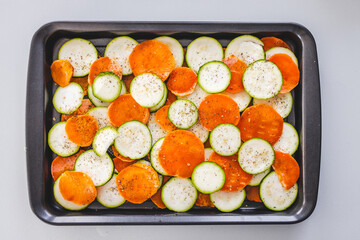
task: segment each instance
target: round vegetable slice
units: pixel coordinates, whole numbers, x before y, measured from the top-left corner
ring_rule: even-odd
[[[246,198],[250,201],[258,202],[262,202],[260,198],[259,191],[259,186],[246,186],[245,188],[246,194]]]
[[[90,86],[92,86],[95,79],[100,73],[106,72],[110,72],[117,76],[120,81],[122,77],[122,70],[119,64],[113,59],[109,57],[102,57],[93,62],[91,66],[88,78],[88,82]]]
[[[282,75],[283,81],[282,87],[280,93],[285,93],[289,92],[297,86],[299,82],[300,78],[300,72],[297,66],[294,62],[291,57],[286,54],[278,53],[280,54],[275,54],[269,58],[269,61],[274,63],[280,70]]]
[[[174,69],[174,70],[170,75],[170,76],[167,82],[167,86],[170,91],[177,96],[184,97],[189,95],[194,91],[197,84],[197,76],[195,72],[191,69],[186,67],[178,67]]]
[[[206,92],[198,85],[197,84],[193,93],[185,97],[181,97],[181,99],[185,99],[189,100],[194,103],[198,109],[201,103],[205,98],[206,97],[211,94]],[[173,99],[174,101],[177,99]]]
[[[189,131],[193,133],[204,143],[206,142],[209,136],[209,131],[202,126],[200,122],[201,121],[197,121],[193,126],[187,129]]]
[[[65,200],[70,201],[78,205],[89,204],[95,200],[97,193],[95,186],[91,178],[86,174],[82,172],[72,171],[66,171],[60,176],[59,181],[59,189],[61,194]]]
[[[163,97],[159,103],[153,107],[149,108],[150,112],[155,112],[157,111],[166,104],[168,97],[170,94],[174,96],[171,92],[169,93],[167,88],[164,82],[164,91],[165,89]],[[175,98],[174,102],[176,100],[176,96]]]
[[[246,193],[244,189],[233,192],[230,192],[220,191],[210,194],[210,199],[217,209],[223,212],[231,212],[239,208],[240,208],[244,201],[246,196]]]
[[[243,91],[244,89],[242,82],[243,73],[247,67],[246,63],[240,60],[235,56],[231,55],[222,60],[229,68],[231,72],[231,80],[229,85],[226,89],[227,92],[232,93],[238,93]]]
[[[103,129],[101,128],[112,126],[109,119],[107,112],[108,112],[108,108],[106,107],[96,107],[91,109],[86,113],[89,115],[95,118],[98,124],[99,128],[99,129]]]
[[[158,175],[155,170],[151,167],[147,165],[140,163],[135,163],[119,172],[116,178],[116,182],[120,195],[128,201],[132,203],[141,204],[147,200],[157,192],[159,185],[159,180]]]
[[[271,168],[268,169],[261,173],[253,175],[251,180],[249,184],[247,185],[252,186],[258,186],[261,182],[264,177],[270,172]]]
[[[190,179],[185,179],[173,177],[163,186],[161,196],[163,202],[167,208],[173,211],[180,212],[184,212],[192,208],[196,201],[197,197],[197,191]]]
[[[102,101],[94,96],[93,93],[92,87],[90,85],[88,88],[88,96],[90,100],[95,106],[100,107],[108,107],[110,104],[110,102],[106,102]]]
[[[245,172],[252,174],[258,174],[270,168],[274,161],[275,155],[274,151],[271,145],[265,140],[258,138],[253,138],[243,143],[239,151],[238,159],[241,167]]]
[[[168,116],[169,120],[173,123],[175,127],[182,129],[187,129],[194,125],[197,122],[198,118],[198,111],[195,105],[191,101],[182,99],[179,99],[172,103],[168,108]]]
[[[263,48],[262,49],[263,44],[258,38],[250,35],[242,35],[232,40],[228,45],[225,51],[225,57],[230,57],[228,56],[233,55],[235,56],[248,65],[258,60],[266,58],[265,57],[265,56]]]
[[[239,164],[237,154],[232,156],[223,156],[219,155],[215,152],[213,152],[210,156],[209,161],[217,163],[220,167],[224,170],[226,178],[225,183],[222,189],[221,190],[223,191],[232,192],[236,191],[241,190],[251,181],[252,175],[247,173],[243,171]]]
[[[104,206],[110,208],[114,208],[119,206],[126,202],[126,201],[120,194],[117,187],[116,182],[116,178],[117,174],[113,174],[112,178],[104,185],[103,186],[97,187],[97,201],[103,205]]]
[[[132,72],[129,61],[129,57],[133,50],[138,44],[138,42],[132,38],[127,36],[121,36],[116,38],[115,38],[108,43],[105,50],[104,56],[106,56],[114,59],[118,63],[122,70],[123,74],[124,75],[128,75],[132,73]]]
[[[155,117],[155,113],[151,113],[149,119],[148,123],[147,125],[151,133],[152,137],[152,145],[153,145],[161,138],[165,137],[167,133],[157,122]]]
[[[142,107],[150,108],[155,106],[160,103],[165,93],[165,87],[161,79],[157,75],[150,73],[144,73],[137,76],[132,80],[130,87],[130,92],[135,101],[139,103]]]
[[[168,92],[166,100],[165,105],[169,105],[173,102],[177,100],[177,96],[172,93],[173,92]],[[166,86],[165,89],[167,89]]]
[[[288,190],[287,190],[282,186],[276,173],[272,172],[266,176],[263,180],[260,186],[260,197],[266,207],[271,210],[276,211],[282,211],[286,209],[292,205],[296,199],[298,191],[298,185],[296,184]]]
[[[155,119],[158,124],[166,131],[173,131],[177,129],[175,125],[171,122],[168,116],[168,113],[170,105],[166,105],[159,109],[155,114]]]
[[[58,54],[58,58],[70,61],[71,64],[74,68],[73,77],[81,77],[85,76],[89,74],[91,64],[98,58],[98,53],[96,49],[93,44],[89,41],[84,39],[78,38],[74,38],[64,43],[60,49]]]
[[[153,167],[151,163],[151,162],[142,159],[142,160],[137,161],[136,163],[139,163],[147,165],[151,167]],[[159,183],[158,190],[162,185],[163,181],[163,177],[162,175],[158,173]],[[156,171],[155,168],[154,170]]]
[[[214,128],[211,132],[210,137],[210,144],[213,150],[220,155],[225,156],[229,156],[233,155],[237,153],[240,147],[241,143],[241,138],[239,129],[235,126],[235,125],[226,123],[224,124],[220,124]]]
[[[159,208],[161,209],[165,209],[166,207],[164,203],[163,204],[161,196],[162,190],[162,186],[171,178],[167,176],[164,176],[163,183],[162,185],[155,194],[151,197],[151,201]]]
[[[284,122],[282,134],[279,140],[273,145],[274,149],[275,150],[293,155],[296,151],[298,149],[299,143],[299,139],[298,134],[296,130],[291,124]]]
[[[107,153],[103,156],[99,156],[92,150],[88,150],[81,154],[77,159],[75,163],[75,171],[86,173],[92,180],[96,187],[101,186],[108,182],[112,176],[114,169],[114,165],[112,160]]]
[[[113,158],[114,166],[115,167],[114,171],[117,173],[124,169],[125,168],[133,164],[133,162],[127,162],[120,159],[116,157],[117,158]]]
[[[241,112],[245,110],[249,105],[251,101],[252,98],[251,97],[246,91],[242,91],[238,93],[232,93],[225,91],[224,94],[230,97],[238,104],[239,110]]]
[[[276,173],[279,178],[279,180],[283,187],[287,190],[288,190],[295,185],[300,175],[300,170],[299,166],[297,162],[290,154],[277,151],[275,151],[275,160],[272,166]]]
[[[138,104],[130,94],[123,94],[125,95],[120,95],[117,99],[110,104],[108,108],[108,113],[109,119],[111,123],[114,127],[118,127],[124,123],[129,121],[136,120],[142,122],[146,124],[149,118],[150,113],[149,109],[145,108]]]
[[[119,153],[116,149],[114,145],[113,144],[112,149],[113,153],[115,157],[120,159],[121,161],[128,162],[134,162],[138,160],[139,159],[132,159],[124,156]]]
[[[188,66],[196,72],[198,72],[201,66],[208,62],[213,61],[220,61],[222,60],[224,55],[222,46],[221,45],[216,39],[209,37],[204,36],[198,38],[194,40],[188,45],[186,53],[186,61]]]
[[[159,161],[159,152],[164,140],[164,138],[161,138],[156,142],[152,148],[150,155],[150,159],[152,167],[159,173],[163,175],[168,175],[168,174],[161,165]]]
[[[78,116],[74,116],[67,121],[65,126],[65,130],[69,140],[78,145],[83,147],[90,146],[98,129],[98,125],[96,119],[89,115],[80,115]]]
[[[278,38],[274,37],[270,36],[272,37],[265,37],[261,38],[261,42],[262,41],[264,45],[263,47],[265,51],[266,51],[272,48],[277,47],[281,47],[289,49],[291,48],[282,40]]]
[[[69,170],[73,170],[74,168],[75,162],[77,158],[80,154],[84,152],[84,150],[80,150],[79,152],[73,155],[68,157],[64,157],[58,156],[52,161],[51,168],[51,174],[54,180],[55,182],[59,176],[64,172]]]
[[[282,88],[283,82],[283,78],[282,73],[277,66],[273,63],[269,61],[265,60],[258,60],[248,66],[243,75],[243,85],[247,93],[251,96],[255,98],[262,99],[266,99],[271,98],[278,94]]]
[[[171,37],[167,36],[163,36],[155,38],[155,40],[159,41],[167,45],[174,57],[175,63],[175,67],[180,67],[183,65],[184,59],[184,50],[182,46],[179,42],[179,41]]]
[[[273,56],[273,55],[278,54],[285,54],[292,58],[297,67],[298,65],[298,61],[294,53],[290,50],[286,48],[282,47],[273,47],[265,52],[267,60]]]
[[[293,99],[291,93],[280,93],[275,96],[269,99],[264,100],[260,99],[253,99],[253,105],[262,104],[266,104],[272,106],[280,115],[283,118],[287,117],[290,113],[292,109],[293,101]]]
[[[214,162],[210,162],[208,161],[200,164],[195,167],[193,171],[192,176],[191,178],[194,185],[197,189],[199,191],[202,193],[208,194],[213,193],[221,189],[223,186],[225,182],[225,175],[224,171],[219,165]]]
[[[79,84],[82,88],[84,92],[84,95],[88,95],[88,86],[89,88],[88,80],[88,76],[83,77],[75,78],[76,77],[71,78],[71,82],[74,82]]]
[[[65,87],[58,87],[54,94],[53,101],[53,105],[56,110],[60,113],[65,114],[70,114],[74,112],[81,106],[84,95],[84,93],[82,87],[78,84],[73,82],[71,83]]]
[[[117,151],[122,155],[129,158],[134,159],[139,159],[145,157],[149,152],[151,148],[152,144],[152,139],[150,131],[146,125],[138,121],[130,121],[121,125],[118,129],[119,134],[115,141],[114,145]]]
[[[280,139],[283,129],[283,119],[271,106],[263,104],[259,104],[250,107],[245,110],[241,116],[239,126],[241,133],[241,137],[243,141],[246,141],[253,138],[261,138],[267,141],[272,145],[276,143]]]
[[[105,127],[101,129],[98,131],[97,132],[94,138],[92,145],[94,150],[97,155],[101,156],[105,155],[108,149],[113,143],[118,134],[117,130],[114,128],[110,126],[111,127]]]
[[[161,147],[159,153],[159,161],[164,170],[170,175],[174,176],[178,176],[182,178],[187,178],[191,176],[193,169],[205,159],[204,152],[204,146],[200,139],[194,134],[188,131],[182,130],[177,130],[167,134]]]
[[[97,75],[92,85],[92,91],[94,96],[100,100],[106,102],[111,102],[117,98],[120,95],[122,87],[121,81],[119,77],[115,74],[111,72],[102,72]]]
[[[175,66],[175,61],[173,55],[166,44],[156,40],[146,40],[135,47],[129,57],[129,62],[132,70],[135,76],[145,73],[152,73],[160,77],[164,81],[168,78],[169,74],[174,70]]]
[[[198,83],[203,90],[209,93],[219,93],[225,90],[229,86],[231,79],[231,72],[228,66],[224,63],[220,61],[212,61],[207,63],[206,63],[200,67],[198,74]]]
[[[65,128],[66,122],[60,122],[56,124],[50,129],[50,130],[48,134],[48,142],[49,146],[53,152],[60,156],[65,157],[66,157],[70,156],[74,154],[79,151],[77,150],[81,147],[69,140],[68,136],[67,136]]]
[[[196,206],[203,207],[214,207],[214,206],[210,199],[210,195],[208,194],[204,194],[200,192],[198,192],[198,196],[196,201],[195,204]]]
[[[226,95],[220,94],[213,94],[206,97],[201,103],[199,107],[199,119],[201,123],[206,129],[210,131],[218,125],[222,123],[230,123],[236,125],[238,124],[240,118],[240,114],[238,106],[236,102],[230,97]]]
[[[70,115],[62,114],[61,119],[61,121],[66,121],[72,117],[77,115],[81,115],[85,114],[91,109],[95,107],[91,102],[89,99],[83,99],[82,102],[81,106],[74,112],[71,114]]]
[[[51,73],[53,81],[55,82],[62,87],[63,87],[67,86],[70,82],[72,77],[74,68],[68,60],[57,60],[53,62],[51,66]]]

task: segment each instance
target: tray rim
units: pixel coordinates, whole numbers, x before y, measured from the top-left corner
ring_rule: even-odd
[[[55,225],[114,225],[118,224],[127,225],[139,225],[146,224],[150,225],[177,224],[185,225],[190,224],[266,224],[297,223],[308,218],[314,210],[317,202],[320,172],[321,148],[321,109],[320,80],[315,39],[307,28],[297,23],[261,23],[231,22],[225,21],[219,22],[207,21],[185,22],[178,21],[168,22],[121,21],[87,22],[60,21],[45,24],[34,34],[31,44],[28,69],[26,105],[26,150],[28,185],[28,190],[31,209],[38,218],[47,223]],[[45,44],[49,36],[56,31],[61,30],[83,32],[87,30],[92,32],[101,31],[135,31],[136,27],[148,31],[157,31],[152,28],[165,28],[170,27],[184,29],[181,31],[190,31],[195,27],[202,27],[219,28],[224,25],[229,29],[238,28],[237,32],[250,33],[259,32],[259,28],[265,29],[271,27],[275,27],[277,31],[284,30],[300,35],[310,42],[303,49],[313,62],[311,67],[306,65],[307,61],[301,62],[308,68],[301,74],[312,77],[311,89],[302,92],[302,108],[303,120],[310,121],[311,129],[303,129],[301,138],[306,138],[308,134],[315,132],[315,137],[311,144],[303,143],[305,150],[310,149],[312,162],[308,163],[312,168],[305,166],[309,170],[308,174],[315,178],[316,182],[311,182],[313,191],[304,202],[310,206],[305,210],[299,212],[295,215],[285,216],[259,215],[245,215],[231,214],[218,216],[186,214],[182,215],[177,214],[157,215],[142,215],[119,217],[116,222],[113,215],[63,216],[55,216],[47,210],[38,187],[30,182],[44,179],[41,162],[34,162],[34,158],[41,152],[44,146],[44,138],[40,141],[33,141],[34,137],[39,136],[39,131],[35,133],[34,123],[44,118],[43,106],[39,102],[44,103],[44,83],[30,80],[38,78],[47,71],[42,64],[36,64],[45,59]],[[311,103],[312,109],[304,107]],[[307,178],[304,178],[305,187]],[[310,97],[315,99],[309,101]]]

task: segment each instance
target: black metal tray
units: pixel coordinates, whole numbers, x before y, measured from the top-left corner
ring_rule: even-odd
[[[44,25],[38,30],[32,39],[28,69],[26,117],[26,137],[28,184],[30,202],[33,212],[42,220],[48,223],[58,225],[125,224],[236,224],[297,223],[310,216],[316,205],[318,189],[320,168],[321,138],[321,116],[319,72],[315,42],[310,32],[302,26],[297,24],[269,23],[247,23],[169,22],[55,22]],[[138,205],[127,203],[115,209],[106,209],[94,201],[87,209],[77,212],[67,211],[59,206],[54,199],[52,190],[53,182],[50,171],[51,161],[55,156],[47,145],[47,133],[59,117],[52,105],[52,99],[55,87],[51,78],[50,65],[57,57],[57,52],[60,46],[68,39],[78,37],[91,40],[102,56],[107,43],[113,38],[122,35],[128,35],[139,41],[151,39],[160,35],[169,35],[179,40],[185,48],[194,39],[203,35],[215,37],[225,47],[234,38],[243,34],[251,34],[258,37],[271,36],[279,37],[288,43],[299,60],[299,66],[301,74],[300,82],[293,93],[294,101],[293,109],[287,120],[294,125],[300,135],[300,146],[295,156],[300,166],[301,172],[299,180],[299,193],[296,201],[290,208],[282,212],[275,212],[268,210],[260,203],[245,201],[241,208],[231,213],[222,213],[214,208],[202,208],[196,207],[185,213],[176,213],[156,208],[151,201]]]

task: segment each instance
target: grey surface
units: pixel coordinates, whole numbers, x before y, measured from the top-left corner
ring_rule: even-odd
[[[168,1],[101,1],[35,1],[2,1],[0,9],[0,24],[2,32],[0,42],[2,48],[0,62],[2,90],[0,96],[2,113],[0,119],[1,126],[0,149],[2,154],[0,164],[1,171],[0,176],[1,195],[0,202],[0,239],[106,239],[110,238],[125,239],[221,239],[225,237],[233,239],[332,239],[354,239],[360,236],[359,204],[360,194],[358,171],[360,167],[360,160],[358,156],[360,111],[358,102],[360,83],[359,50],[360,26],[360,1],[330,1],[322,0],[282,1],[278,0],[266,1],[207,1],[183,0],[175,2]],[[42,24],[57,20],[145,20],[149,21],[162,20],[186,21],[197,20],[256,22],[296,22],[304,25],[312,32],[317,43],[319,59],[322,94],[323,136],[320,186],[317,206],[310,218],[296,225],[238,226],[135,226],[128,227],[118,226],[54,227],[41,222],[31,211],[28,200],[25,161],[25,96],[28,55],[32,35]]]

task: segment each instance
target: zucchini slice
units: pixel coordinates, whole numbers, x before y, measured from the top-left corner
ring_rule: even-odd
[[[210,134],[210,144],[213,150],[220,155],[225,156],[230,156],[235,154],[239,149],[241,144],[241,140],[240,131],[235,125],[228,123],[223,123],[225,124],[220,124],[213,129]]]
[[[113,174],[112,178],[104,185],[99,187],[97,187],[97,201],[104,206],[110,208],[114,208],[119,206],[126,202],[126,201],[120,194],[116,184],[116,178],[117,174]]]
[[[210,194],[210,199],[211,201],[217,209],[223,212],[231,212],[239,208],[240,208],[244,201],[246,196],[246,192],[243,188],[242,190],[231,192],[220,191]]]
[[[109,126],[110,127],[105,127],[98,130],[94,137],[92,145],[93,147],[94,152],[99,156],[104,156],[106,153],[108,149],[113,143],[118,134],[117,130],[113,127]]]
[[[280,91],[282,87],[283,81],[281,72],[277,66],[273,63],[269,61],[265,60],[258,60],[247,67],[243,75],[243,85],[247,93],[251,96],[258,99],[268,99],[273,97],[277,95]]]
[[[98,53],[94,45],[89,41],[84,39],[78,38],[74,38],[64,43],[60,49],[58,54],[58,58],[61,59],[68,60],[74,68],[73,77],[82,77],[88,75],[92,64],[98,57]]]
[[[48,134],[48,143],[51,150],[58,155],[64,157],[70,156],[74,154],[79,150],[80,146],[70,141],[67,136],[65,129],[66,122],[60,122],[56,124],[50,129],[50,130]]]
[[[194,40],[188,45],[186,53],[186,59],[187,65],[197,73],[202,65],[203,65],[208,62],[213,61],[220,61],[223,59],[224,55],[223,49],[221,45],[216,39],[209,37],[204,36],[198,38]]]
[[[238,160],[241,167],[244,171],[250,174],[258,174],[265,171],[270,168],[274,161],[275,157],[275,153],[273,148],[270,143],[265,140],[258,138],[253,138],[243,143],[239,151]]]
[[[269,209],[275,211],[282,211],[286,209],[292,205],[296,199],[298,191],[298,184],[296,184],[288,190],[287,190],[282,186],[276,173],[273,171],[266,176],[261,183],[259,191],[260,191],[260,197],[265,206]]]
[[[273,47],[265,52],[266,57],[267,61],[272,55],[277,54],[285,54],[291,57],[295,64],[298,66],[298,61],[294,53],[290,50],[286,48],[282,47]]]
[[[286,118],[290,113],[292,109],[293,101],[293,99],[291,94],[290,92],[288,93],[280,93],[273,97],[265,100],[259,99],[253,99],[253,105],[260,104],[266,104],[271,106],[279,113],[282,118]]]
[[[88,96],[91,102],[97,107],[108,107],[110,104],[110,102],[106,102],[102,101],[94,96],[93,93],[92,87],[90,85],[88,88]]]
[[[197,108],[199,108],[200,104],[206,97],[206,96],[210,95],[210,94],[206,92],[197,84],[193,93],[185,97],[180,97],[177,99],[184,99],[189,100],[194,103]]]
[[[77,211],[81,210],[87,207],[90,204],[87,204],[79,205],[65,199],[63,197],[60,191],[59,184],[59,180],[61,179],[61,175],[60,175],[54,184],[53,191],[55,199],[61,206],[68,210]]]
[[[273,147],[274,149],[275,150],[293,155],[296,151],[298,149],[299,143],[299,138],[298,134],[296,130],[290,123],[284,122],[283,125],[283,129],[282,134],[279,140],[275,143]]]
[[[242,91],[238,93],[230,93],[226,91],[222,92],[226,95],[230,96],[238,105],[239,109],[240,112],[244,111],[249,105],[251,101],[252,98],[251,97],[246,91]]]
[[[96,107],[91,109],[85,114],[88,114],[95,118],[97,121],[100,130],[101,129],[105,127],[109,127],[112,126],[109,119],[108,114],[107,116],[108,108],[106,107]]]
[[[161,100],[158,104],[153,107],[149,108],[150,112],[155,112],[165,105],[167,98],[168,94],[168,90],[165,84],[166,83],[162,83],[164,84],[164,88],[165,92],[162,99]]]
[[[219,191],[223,186],[225,182],[225,175],[224,171],[218,164],[214,162],[206,161],[196,166],[193,171],[191,179],[196,189],[202,193],[207,194],[213,193]]]
[[[269,173],[271,169],[270,168],[261,173],[253,175],[253,176],[249,184],[247,185],[254,186],[258,186],[261,182],[264,177]]]
[[[152,148],[150,155],[150,159],[152,167],[159,173],[165,176],[169,174],[164,170],[159,161],[159,152],[161,147],[164,140],[164,137],[163,137],[156,142]]]
[[[145,73],[137,76],[131,81],[130,88],[130,93],[137,103],[138,103],[143,107],[150,108],[155,106],[160,103],[163,98],[165,94],[165,87],[163,82],[157,75],[150,73]]]
[[[177,100],[171,104],[168,110],[168,117],[171,122],[178,128],[183,129],[187,129],[194,125],[197,122],[198,118],[198,110],[195,105],[195,104],[188,100],[180,99],[181,100]]]
[[[178,212],[183,212],[187,211],[192,208],[195,203],[197,199],[197,191],[190,179],[183,178],[173,177],[164,185],[162,189],[161,196],[163,202],[167,208],[173,211]]]
[[[189,131],[193,133],[204,143],[206,142],[209,136],[209,131],[202,126],[199,120],[193,125],[193,126],[187,129]]]
[[[148,121],[147,125],[150,131],[152,138],[152,146],[161,138],[165,137],[167,133],[156,121],[155,117],[155,113],[151,113],[149,117],[149,121]]]
[[[81,154],[76,160],[74,170],[82,172],[87,174],[93,180],[95,187],[101,186],[108,182],[111,178],[113,174],[114,168],[114,163],[107,153],[101,157],[96,154],[94,150],[88,150]]]
[[[198,73],[198,83],[203,90],[209,93],[219,93],[223,91],[229,86],[231,78],[231,72],[228,66],[224,63],[220,61],[211,61],[201,66]]]
[[[111,72],[100,72],[96,77],[92,85],[92,92],[95,97],[104,102],[111,102],[117,98],[120,95],[122,87],[121,81],[119,77],[115,74]]]
[[[155,40],[159,41],[167,45],[174,57],[175,61],[175,69],[176,67],[180,67],[183,65],[184,59],[184,50],[182,46],[179,42],[179,41],[171,37],[167,36],[163,36],[155,38]]]
[[[132,72],[129,61],[129,57],[131,53],[138,43],[137,41],[130,37],[126,36],[121,36],[116,38],[115,38],[108,43],[105,50],[104,56],[107,56],[112,58],[116,60],[120,66],[122,70],[123,75],[128,75],[132,74]]]
[[[114,145],[117,151],[122,155],[129,158],[134,159],[140,159],[146,156],[149,152],[152,146],[152,137],[150,131],[146,125],[138,121],[129,121],[121,125],[118,129],[119,134],[115,141]]]
[[[263,48],[263,44],[259,38],[249,35],[242,35],[232,40],[228,45],[225,51],[225,57],[227,57],[231,55],[233,55],[237,57],[248,65],[256,61],[261,59],[265,59],[265,54]]]
[[[56,110],[60,113],[65,114],[70,114],[74,112],[81,106],[84,95],[83,89],[82,88],[78,83],[72,82],[70,84],[65,87],[58,87],[54,94],[53,99],[53,105]]]

